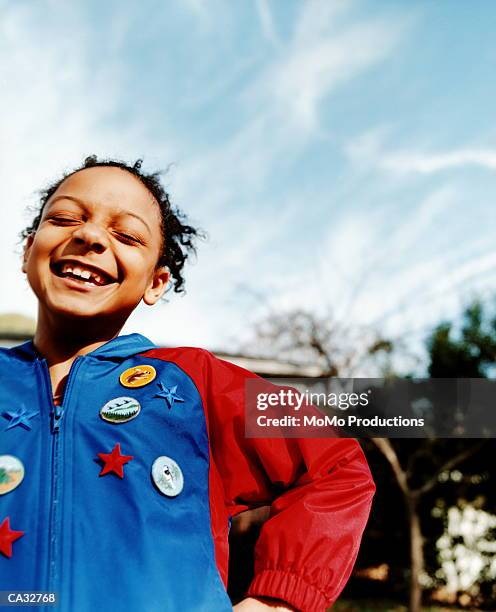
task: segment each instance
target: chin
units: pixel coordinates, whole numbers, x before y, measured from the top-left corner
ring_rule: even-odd
[[[67,320],[72,320],[76,323],[79,322],[96,323],[99,318],[110,321],[127,319],[137,304],[120,303],[111,305],[109,304],[104,305],[100,303],[85,299],[71,298],[73,299],[55,300],[51,301],[47,309],[56,317]]]
[[[72,319],[80,321],[85,320],[89,321],[95,318],[104,314],[96,309],[80,307],[65,306],[63,307],[59,306],[50,308],[50,311],[58,317],[66,319]]]
[[[97,316],[105,315],[107,313],[102,312],[102,307],[88,300],[74,299],[62,299],[52,300],[54,299],[46,301],[46,306],[48,311],[57,317],[78,319],[90,319]]]

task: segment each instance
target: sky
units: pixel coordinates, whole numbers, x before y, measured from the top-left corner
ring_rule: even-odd
[[[20,270],[18,234],[31,218],[25,209],[36,203],[37,191],[92,153],[133,161],[142,156],[146,170],[165,169],[164,181],[172,201],[209,234],[194,263],[186,267],[187,293],[152,308],[140,305],[124,331],[138,331],[163,345],[193,345],[233,352],[249,344],[254,324],[265,314],[303,308],[319,314],[331,313],[336,320],[418,343],[440,319],[455,317],[472,296],[493,296],[496,274],[494,193],[496,185],[496,79],[496,6],[483,0],[467,3],[368,1],[224,0],[63,1],[0,1],[0,240],[3,287],[0,298],[0,313],[15,312],[35,317],[36,303]]]

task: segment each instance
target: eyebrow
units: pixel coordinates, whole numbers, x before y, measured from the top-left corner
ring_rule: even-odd
[[[87,207],[86,203],[82,200],[74,196],[66,195],[61,194],[50,201],[50,205],[62,199],[65,199],[73,201],[84,208],[88,208]],[[122,211],[118,213],[118,216],[131,216],[137,219],[145,225],[151,234],[151,229],[149,225],[142,217],[135,213],[130,211]]]

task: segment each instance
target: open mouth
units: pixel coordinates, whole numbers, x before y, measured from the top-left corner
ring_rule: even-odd
[[[108,273],[89,265],[73,261],[63,261],[54,263],[51,266],[53,273],[60,278],[69,278],[71,279],[87,285],[102,286],[111,284],[117,281],[108,274]]]

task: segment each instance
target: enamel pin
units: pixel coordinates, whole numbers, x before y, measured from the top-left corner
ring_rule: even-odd
[[[10,528],[10,518],[6,517],[0,525],[0,552],[7,557],[10,558],[12,557],[12,543],[24,535],[24,531],[15,531]]]
[[[154,380],[156,376],[156,369],[152,366],[147,364],[129,368],[122,373],[119,378],[121,384],[126,387],[131,388],[136,388],[144,386],[148,384]]]
[[[127,422],[135,418],[139,413],[141,409],[140,403],[136,399],[128,397],[120,397],[112,399],[101,408],[100,413],[101,418],[108,422],[118,424]]]
[[[37,413],[35,412],[30,412],[23,406],[17,410],[12,410],[3,412],[2,416],[10,421],[5,430],[11,429],[17,426],[20,426],[27,430],[31,430],[31,426],[29,422]]]
[[[162,494],[169,497],[174,497],[180,494],[183,489],[184,481],[182,472],[178,464],[172,459],[166,456],[159,456],[153,463],[151,472],[153,481],[155,485]]]
[[[163,398],[166,402],[170,410],[175,402],[184,402],[184,399],[177,394],[177,384],[169,388],[165,386],[162,382],[157,382],[160,392],[156,393],[153,397]]]
[[[0,495],[6,494],[15,489],[23,480],[25,471],[22,462],[16,457],[9,455],[0,455]]]
[[[111,453],[98,453],[98,456],[105,464],[99,475],[100,476],[113,472],[121,478],[125,477],[124,476],[123,466],[128,462],[133,459],[133,456],[122,455],[119,442],[112,449]]]

